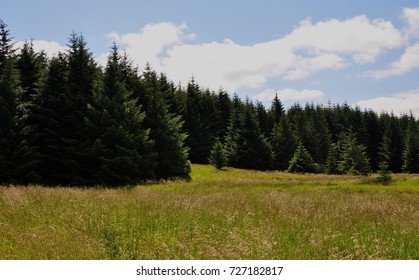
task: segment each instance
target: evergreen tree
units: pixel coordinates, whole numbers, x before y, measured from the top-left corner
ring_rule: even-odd
[[[69,47],[67,58],[68,64],[68,71],[67,86],[63,104],[65,105],[61,109],[61,124],[63,128],[60,134],[61,140],[64,144],[60,166],[64,167],[56,175],[60,178],[61,183],[65,185],[88,185],[92,184],[91,177],[98,168],[92,164],[91,149],[93,138],[87,124],[89,122],[88,115],[88,108],[91,108],[95,102],[94,98],[98,76],[98,69],[91,54],[88,50],[84,38],[80,35],[73,33],[70,38]]]
[[[10,32],[5,29],[7,26],[0,20],[0,154],[0,183],[13,183],[17,176],[14,176],[16,162],[15,161],[18,142],[17,136],[18,132],[18,123],[17,100],[20,90],[18,73],[15,66],[15,62],[11,45],[11,40],[8,36]]]
[[[270,113],[272,116],[274,125],[279,123],[281,118],[285,113],[282,103],[278,97],[277,93],[276,93],[273,101],[271,107]]]
[[[62,139],[61,135],[63,135],[65,129],[62,124],[62,109],[66,106],[68,90],[67,86],[68,76],[68,62],[65,54],[60,54],[56,57],[51,59],[45,83],[44,89],[39,93],[38,98],[34,100],[35,105],[34,108],[33,117],[37,124],[33,128],[31,137],[33,145],[37,147],[40,156],[37,163],[37,171],[40,175],[42,184],[53,185],[64,184],[62,176],[66,174],[63,170],[67,169],[63,160],[64,156],[65,144]],[[65,181],[69,182],[71,178],[66,178]]]
[[[328,174],[339,174],[339,168],[338,170],[339,160],[338,148],[337,145],[334,143],[333,142],[330,146],[327,156],[327,159],[325,168],[325,172]]]
[[[256,101],[256,106],[255,108],[258,122],[261,132],[266,138],[271,132],[273,127],[273,123],[270,121],[270,117],[268,113],[262,103],[258,101],[257,103]]]
[[[228,128],[230,118],[232,110],[232,106],[231,101],[229,96],[226,92],[221,89],[220,90],[217,97],[217,101],[218,101],[216,106],[218,115],[217,118],[217,123],[218,125],[216,129],[215,135],[218,137],[222,138],[226,136]]]
[[[13,47],[12,39],[5,23],[0,20],[0,183],[14,183],[25,184],[32,179],[37,177],[31,170],[32,162],[33,158],[31,156],[32,152],[28,144],[27,140],[23,137],[24,133],[23,118],[24,108],[19,105],[19,101],[22,92],[20,84],[19,76],[15,54]]]
[[[273,154],[273,167],[274,169],[283,171],[288,169],[289,163],[294,154],[297,144],[297,140],[292,129],[291,125],[289,124],[287,116],[283,115],[279,120],[279,123],[276,123],[271,133],[270,142],[272,146]]]
[[[226,153],[222,144],[218,137],[217,137],[210,152],[209,163],[214,166],[218,169],[222,169],[226,164],[227,162],[227,158]]]
[[[204,122],[202,114],[203,110],[202,103],[202,93],[198,84],[197,85],[193,78],[187,85],[185,105],[185,109],[183,115],[185,121],[184,128],[188,135],[186,142],[187,146],[190,148],[189,157],[192,163],[207,163],[212,140],[212,136],[209,130],[208,124]]]
[[[297,173],[312,173],[316,172],[316,166],[312,157],[308,151],[304,146],[300,140],[294,154],[292,158],[289,163],[288,172]]]
[[[229,166],[239,166],[239,143],[241,131],[241,117],[242,113],[241,110],[240,101],[236,95],[233,101],[233,106],[231,115],[225,138],[225,147]]]
[[[93,123],[92,131],[98,128],[97,134],[90,152],[91,159],[96,161],[98,169],[93,171],[94,173],[92,183],[116,186],[119,185],[134,184],[154,177],[155,156],[152,150],[152,143],[148,137],[149,131],[144,129],[142,124],[145,115],[136,104],[136,100],[131,98],[131,93],[127,90],[121,60],[119,56],[117,47],[114,45],[110,54],[104,76],[104,92],[97,111],[93,110],[91,114],[96,115],[100,111],[99,123]]]
[[[366,154],[366,148],[364,145],[358,144],[356,136],[352,131],[349,131],[343,138],[341,155],[341,159],[339,162],[339,171],[346,174],[357,175],[368,175],[370,171],[370,167],[369,160]]]
[[[150,69],[146,70],[143,75],[143,81],[148,99],[148,106],[145,108],[146,112],[145,125],[150,128],[150,137],[155,143],[154,149],[157,153],[155,173],[157,179],[167,179],[175,177],[189,178],[190,168],[190,164],[188,160],[188,153],[189,149],[184,145],[187,138],[187,134],[182,132],[183,121],[181,121],[181,116],[169,113],[168,107],[163,98],[165,94],[164,90],[171,90],[164,76],[158,79],[156,73]]]
[[[44,87],[47,64],[45,54],[41,53],[35,53],[32,43],[25,42],[18,56],[17,63],[17,68],[19,72],[21,91],[18,100],[19,125],[18,142],[24,144],[25,148],[20,153],[21,157],[18,169],[20,174],[17,176],[21,179],[21,183],[39,183],[41,179],[38,170],[38,164],[40,160],[40,156],[34,131],[38,125],[37,112],[40,108],[37,102]]]
[[[419,173],[419,140],[417,124],[412,114],[411,114],[409,118],[408,124],[405,137],[403,153],[403,162],[402,171],[405,173]]]
[[[237,165],[234,167],[249,169],[268,170],[272,168],[272,149],[266,138],[262,134],[259,127],[254,113],[250,107],[248,107],[244,110],[244,114],[242,122],[238,131],[237,145]]]

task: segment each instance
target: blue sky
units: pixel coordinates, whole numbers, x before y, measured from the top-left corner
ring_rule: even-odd
[[[141,69],[148,60],[156,70],[165,72],[173,81],[185,84],[193,76],[201,85],[217,91],[221,87],[244,98],[257,99],[268,105],[276,92],[287,106],[296,102],[333,103],[345,102],[378,111],[393,111],[397,114],[412,111],[419,117],[419,1],[373,1],[369,0],[341,1],[324,0],[312,1],[298,0],[288,1],[246,0],[174,1],[164,0],[142,1],[63,1],[41,0],[36,1],[2,0],[0,18],[7,23],[18,48],[24,40],[33,39],[36,48],[44,49],[51,55],[65,48],[69,34],[73,31],[82,32],[90,49],[99,63],[104,64],[111,41],[116,41]]]

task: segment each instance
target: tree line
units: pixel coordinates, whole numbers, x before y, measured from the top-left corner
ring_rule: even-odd
[[[309,172],[365,175],[375,171],[419,173],[419,123],[412,114],[399,116],[351,107],[347,104],[305,105],[295,104],[286,111],[277,95],[268,109],[259,101],[241,100],[236,93],[232,96],[222,89],[216,92],[203,88],[192,78],[186,86],[176,85],[163,74],[158,74],[148,65],[141,71],[135,67],[126,54],[120,52],[114,43],[105,67],[100,67],[93,58],[83,37],[74,33],[70,35],[67,51],[48,59],[44,52],[35,52],[31,42],[27,42],[18,51],[14,48],[12,38],[6,24],[0,20],[0,184],[91,185],[117,186],[155,180],[177,178],[189,178],[190,163],[211,163],[220,168],[226,165],[239,168],[296,172]]]

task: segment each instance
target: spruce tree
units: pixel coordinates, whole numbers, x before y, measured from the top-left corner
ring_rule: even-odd
[[[22,169],[25,165],[25,157],[28,153],[28,145],[26,141],[20,137],[21,133],[19,105],[19,98],[21,91],[19,78],[19,74],[16,67],[16,59],[13,47],[12,39],[5,23],[0,20],[0,183],[25,183],[26,179],[20,177]]]
[[[242,110],[241,112],[240,100],[234,97],[233,102],[232,112],[230,117],[226,135],[225,138],[225,147],[227,156],[227,160],[229,165],[234,167],[239,165],[239,140],[241,132]]]
[[[235,161],[232,162],[234,167],[248,169],[267,170],[272,169],[272,149],[269,143],[261,132],[252,107],[247,102],[247,106],[244,110],[242,120],[239,124],[239,128],[235,131],[232,138],[227,141],[235,141],[227,146],[234,147],[235,151],[234,150]]]
[[[197,83],[192,79],[187,85],[185,105],[183,116],[185,122],[184,129],[188,134],[188,138],[186,140],[186,145],[190,148],[189,157],[192,163],[207,163],[208,158],[211,145],[212,136],[209,130],[208,124],[204,122],[202,114],[203,109],[202,104],[202,92]]]
[[[328,174],[339,174],[339,168],[338,170],[339,162],[339,153],[337,145],[334,143],[332,143],[329,148],[328,154],[327,155],[327,159],[325,168],[325,172]]]
[[[60,167],[64,168],[55,175],[60,178],[61,184],[68,185],[88,185],[92,184],[92,176],[97,167],[92,162],[90,151],[93,141],[88,125],[89,119],[88,109],[92,107],[95,102],[94,98],[98,77],[98,69],[93,59],[92,55],[88,50],[83,36],[74,33],[70,36],[68,54],[67,52],[68,74],[66,92],[64,96],[63,107],[59,108],[61,115],[61,123],[62,129],[60,135],[60,140],[64,144],[62,148],[62,155]]]
[[[341,159],[339,162],[339,171],[345,174],[356,175],[368,175],[371,171],[370,167],[369,160],[366,154],[366,148],[363,144],[358,144],[356,136],[352,131],[348,131],[343,137],[342,144]]]
[[[316,171],[316,166],[312,157],[308,151],[304,146],[300,140],[294,154],[292,158],[289,163],[288,172],[297,173],[315,173]]]
[[[231,100],[227,92],[226,92],[221,89],[219,90],[217,97],[217,101],[218,101],[216,106],[217,108],[217,121],[218,125],[216,130],[215,135],[221,138],[225,137],[228,129],[230,116],[231,116],[232,108]]]
[[[210,152],[209,161],[209,163],[218,169],[222,169],[226,164],[227,162],[227,158],[225,150],[223,145],[219,139],[218,137],[217,137]]]
[[[419,132],[416,121],[412,114],[410,114],[406,131],[403,151],[403,155],[402,159],[403,159],[402,171],[405,173],[419,173],[419,138],[418,134]]]
[[[66,184],[72,180],[65,173],[66,168],[64,159],[66,145],[63,140],[62,137],[66,128],[62,126],[63,115],[62,108],[65,108],[68,96],[68,62],[65,54],[60,53],[58,56],[51,59],[48,70],[44,89],[39,93],[38,98],[33,101],[35,102],[33,117],[36,121],[36,126],[33,127],[31,139],[33,144],[37,147],[40,157],[37,164],[37,171],[40,175],[42,184],[53,185]]]
[[[188,135],[182,132],[183,122],[180,115],[175,115],[169,112],[168,105],[163,97],[168,93],[164,91],[171,90],[164,75],[158,78],[156,73],[148,68],[143,74],[143,82],[148,101],[147,102],[147,107],[145,107],[146,117],[144,122],[146,127],[150,128],[150,138],[155,142],[154,149],[157,155],[156,160],[155,174],[157,179],[166,179],[178,177],[181,178],[190,178],[189,174],[191,170],[188,158],[188,153],[189,149],[184,145]]]
[[[137,105],[137,100],[131,98],[131,93],[127,90],[123,68],[117,47],[114,45],[110,54],[103,78],[104,89],[101,97],[97,103],[97,110],[92,110],[91,115],[96,116],[100,113],[96,123],[92,123],[92,130],[99,128],[90,151],[90,156],[92,160],[96,161],[99,169],[94,171],[92,183],[114,186],[130,184],[134,184],[154,177],[155,155],[152,150],[152,143],[148,137],[149,131],[143,128],[143,120],[145,115]]]
[[[283,171],[288,169],[289,163],[294,154],[295,150],[297,146],[297,140],[295,136],[291,126],[286,115],[284,115],[279,119],[279,123],[276,123],[273,129],[271,134],[270,141],[272,147],[273,153],[273,167],[274,169]]]
[[[285,114],[284,108],[282,103],[278,97],[278,94],[276,93],[271,105],[270,114],[272,115],[273,123],[275,124],[279,124],[280,121],[282,116]]]
[[[37,112],[40,108],[37,102],[44,87],[46,70],[47,66],[46,58],[44,53],[36,53],[33,48],[32,42],[25,42],[18,56],[17,63],[17,68],[19,72],[21,91],[19,95],[18,102],[19,125],[18,142],[25,147],[20,153],[20,163],[15,167],[18,172],[21,183],[38,183],[42,180],[39,174],[38,165],[40,161],[40,155],[38,149],[35,130],[38,125]]]
[[[0,183],[13,183],[15,178],[16,155],[18,127],[17,99],[20,90],[19,83],[18,72],[16,71],[14,59],[9,54],[0,60]]]

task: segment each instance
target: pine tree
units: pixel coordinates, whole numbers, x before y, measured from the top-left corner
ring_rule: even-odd
[[[308,151],[304,146],[300,140],[294,154],[292,158],[289,163],[288,172],[297,173],[312,173],[316,172],[316,166],[312,157]]]
[[[0,183],[18,183],[19,179],[18,176],[20,172],[20,166],[22,155],[26,153],[27,149],[27,142],[20,142],[19,118],[18,105],[18,100],[21,90],[19,83],[19,74],[16,68],[16,59],[14,53],[12,40],[10,36],[10,31],[6,29],[7,25],[0,19]]]
[[[12,57],[8,56],[0,63],[0,154],[0,183],[7,183],[12,182],[16,177],[14,174],[16,162],[15,162],[17,143],[18,125],[17,102],[17,97],[20,91],[18,74],[15,67],[15,63]]]
[[[183,113],[183,117],[185,122],[184,129],[188,134],[188,138],[186,140],[186,144],[190,149],[189,154],[189,158],[192,163],[207,163],[209,153],[211,146],[212,136],[209,130],[208,124],[204,122],[202,114],[203,109],[202,104],[202,92],[200,89],[198,84],[192,79],[187,85],[185,105],[185,109]]]
[[[230,117],[226,135],[225,138],[225,146],[227,157],[228,164],[231,166],[239,166],[239,140],[241,132],[241,128],[242,114],[241,110],[240,101],[236,95],[233,102],[232,112]]]
[[[291,126],[286,115],[284,115],[279,119],[279,123],[276,123],[273,129],[271,134],[270,141],[272,147],[273,153],[273,167],[274,169],[283,171],[288,169],[289,163],[294,154],[297,144],[297,140],[295,136]]]
[[[275,124],[279,124],[280,121],[282,116],[285,114],[284,108],[282,103],[278,97],[278,94],[276,93],[273,101],[271,107],[270,113],[273,117],[272,116],[274,125]]]
[[[272,149],[267,140],[260,131],[254,112],[248,103],[243,113],[243,118],[238,128],[235,133],[235,139],[232,140],[235,142],[229,145],[236,148],[235,154],[236,158],[233,167],[248,169],[267,170],[272,169]]]
[[[209,163],[214,166],[218,169],[222,169],[226,165],[227,161],[227,158],[225,150],[219,138],[216,138],[216,139],[210,152]]]
[[[98,69],[93,59],[86,46],[83,36],[73,33],[70,38],[69,49],[67,54],[68,72],[66,91],[63,102],[63,107],[59,108],[61,113],[61,123],[62,129],[60,135],[60,139],[63,144],[62,149],[62,157],[60,166],[64,168],[57,172],[56,176],[60,179],[60,183],[66,185],[88,185],[92,184],[92,176],[97,168],[92,162],[90,151],[93,144],[93,137],[88,125],[89,119],[88,108],[91,108],[95,102],[94,98],[96,89],[96,83],[98,79]]]
[[[327,155],[327,159],[325,168],[325,172],[328,174],[339,174],[338,163],[339,165],[339,159],[338,148],[336,144],[334,143],[332,143],[329,148],[328,154]]]
[[[152,150],[152,143],[148,137],[149,131],[143,128],[143,120],[145,115],[136,104],[136,100],[131,98],[131,93],[127,90],[123,68],[117,47],[114,45],[110,54],[104,76],[104,89],[102,97],[99,101],[97,110],[92,110],[91,114],[96,116],[99,111],[98,123],[92,123],[93,129],[99,127],[98,133],[95,138],[90,152],[91,158],[97,162],[98,170],[94,170],[92,183],[114,186],[130,184],[134,184],[154,177],[155,159],[155,155]]]
[[[33,183],[39,183],[41,180],[38,169],[38,165],[40,160],[40,154],[39,154],[34,131],[38,125],[38,121],[36,113],[39,109],[37,101],[44,87],[46,69],[47,67],[46,56],[42,53],[35,53],[32,43],[25,42],[18,56],[17,63],[17,68],[19,72],[21,91],[18,100],[19,127],[18,142],[25,147],[21,147],[19,163],[15,170],[19,172],[17,176],[22,184]]]
[[[418,130],[416,121],[411,113],[408,122],[405,138],[403,152],[403,162],[402,171],[405,173],[419,173],[419,141]]]
[[[49,68],[46,79],[44,89],[39,93],[38,98],[33,102],[35,103],[33,117],[36,121],[36,125],[33,129],[31,134],[32,142],[37,148],[40,155],[37,165],[37,171],[40,175],[42,184],[53,185],[65,184],[72,180],[68,178],[65,172],[66,167],[63,159],[65,156],[64,152],[66,145],[63,140],[62,137],[66,128],[62,124],[63,113],[61,109],[66,107],[68,92],[68,63],[66,55],[61,53],[56,57],[52,58],[49,64]]]
[[[356,175],[368,175],[370,172],[370,167],[369,160],[366,154],[366,148],[364,145],[358,144],[356,136],[352,131],[350,131],[343,136],[341,156],[341,160],[339,162],[339,171],[345,174]]]
[[[229,124],[229,120],[231,115],[232,110],[232,106],[230,98],[227,92],[226,92],[221,89],[218,93],[217,100],[218,101],[216,106],[217,108],[217,114],[218,112],[217,121],[218,125],[216,130],[215,135],[221,138],[225,137],[226,136]]]
[[[189,174],[191,170],[188,158],[189,149],[184,145],[187,138],[187,134],[182,132],[183,121],[181,120],[181,116],[170,113],[167,105],[163,96],[167,94],[166,90],[171,90],[164,75],[158,78],[156,73],[150,69],[146,69],[143,75],[143,82],[148,100],[145,110],[146,114],[145,123],[146,127],[150,128],[150,138],[155,142],[154,149],[157,154],[156,162],[155,173],[157,179],[167,179],[176,177],[190,179]]]

